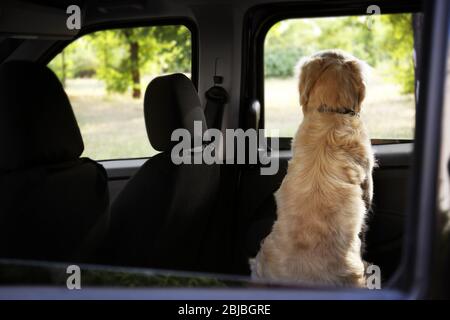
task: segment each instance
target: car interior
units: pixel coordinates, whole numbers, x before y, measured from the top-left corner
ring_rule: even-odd
[[[242,0],[238,1],[176,0],[91,1],[77,0],[27,0],[13,3],[1,3],[8,18],[0,20],[0,224],[0,259],[85,263],[97,265],[182,271],[243,276],[250,276],[248,260],[257,254],[261,241],[268,235],[276,218],[276,203],[273,195],[283,180],[291,156],[289,136],[281,136],[279,147],[269,155],[280,163],[276,175],[260,175],[262,164],[174,164],[171,158],[173,129],[183,128],[194,134],[193,121],[202,122],[202,129],[264,129],[270,118],[265,108],[264,85],[264,40],[270,27],[281,20],[365,15],[369,1],[322,1],[320,6],[314,1]],[[154,151],[146,154],[93,159],[86,152],[87,142],[74,100],[52,65],[52,61],[72,43],[92,33],[119,28],[149,27],[181,24],[189,30],[191,38],[190,72],[165,72],[144,83],[138,114],[143,118],[142,144]],[[373,138],[373,148],[377,162],[374,172],[374,202],[367,221],[368,226],[363,259],[381,267],[383,283],[395,282],[404,247],[414,141],[412,137]],[[421,1],[379,1],[383,14],[409,13],[421,17]],[[66,29],[66,7],[74,4],[81,6],[82,25],[80,30]],[[420,18],[414,28],[414,49],[420,48]],[[127,132],[117,128],[116,133],[126,140]],[[202,149],[192,148],[191,158]],[[89,109],[98,107],[95,101],[88,105]],[[114,144],[114,139],[108,139],[102,144]],[[19,23],[19,19],[28,19],[27,25]],[[219,90],[216,96],[210,90]]]

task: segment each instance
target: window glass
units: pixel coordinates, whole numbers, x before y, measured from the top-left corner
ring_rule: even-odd
[[[264,97],[265,127],[270,137],[272,129],[278,129],[280,137],[293,137],[303,117],[299,103],[298,84],[295,67],[301,58],[325,49],[342,49],[365,61],[370,66],[365,100],[361,113],[372,139],[413,139],[414,131],[415,115],[414,45],[412,14],[388,14],[373,16],[353,16],[283,20],[273,25],[266,35],[264,50],[265,93]]]
[[[143,114],[143,98],[146,86],[154,77],[179,71],[191,77],[191,32],[183,25],[130,28],[100,31],[81,37],[68,46],[50,62],[49,66],[58,76],[62,82],[72,104],[85,144],[84,156],[97,160],[146,157],[156,154],[148,141]]]

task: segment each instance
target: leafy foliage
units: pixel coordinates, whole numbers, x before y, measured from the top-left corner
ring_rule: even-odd
[[[399,83],[404,93],[411,93],[414,89],[414,72],[412,56],[413,46],[412,14],[393,14],[373,17],[372,27],[368,28],[366,17],[360,16],[284,20],[274,25],[266,36],[264,65],[266,77],[291,77],[294,73],[294,68],[299,58],[324,49],[337,48],[350,52],[370,65],[386,71],[393,82]],[[155,26],[101,31],[84,36],[71,44],[49,64],[63,82],[68,78],[87,77],[95,76],[103,81],[108,92],[124,93],[131,89],[133,97],[140,97],[141,76],[177,72],[190,72],[191,62],[191,34],[185,26]]]
[[[114,92],[123,93],[131,89],[135,98],[140,97],[140,82],[141,74],[158,74],[172,72],[190,72],[191,66],[191,36],[189,30],[183,26],[156,26],[100,31],[87,35],[70,44],[49,65],[63,82],[68,78],[94,76],[105,82],[107,92]]]
[[[292,76],[293,72],[293,67],[297,62],[299,57],[303,55],[301,48],[294,47],[290,47],[283,50],[283,48],[268,48],[265,52],[264,60],[265,66],[265,77],[288,77]]]
[[[413,48],[413,39],[412,18],[411,14],[392,14],[373,17],[371,28],[368,28],[367,17],[359,16],[285,20],[274,25],[267,34],[265,45],[265,76],[270,77],[291,77],[294,73],[294,67],[301,56],[310,55],[320,50],[338,48],[349,52],[366,62],[373,67],[382,68],[390,72],[393,81],[400,83],[405,93],[411,93],[414,89],[414,72],[412,56]]]
[[[385,50],[386,58],[388,66],[391,70],[395,70],[391,77],[397,82],[401,83],[403,92],[406,93],[414,93],[414,62],[412,56],[414,42],[413,38],[412,23],[412,16],[408,14],[400,14],[396,15],[382,16],[381,18],[384,25],[384,31],[385,36],[380,39],[380,44]]]

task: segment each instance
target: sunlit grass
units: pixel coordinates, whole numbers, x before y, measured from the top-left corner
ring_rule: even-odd
[[[145,125],[143,113],[143,99],[133,99],[127,95],[106,95],[101,84],[98,81],[86,79],[68,80],[67,90],[83,137],[85,148],[83,155],[97,160],[128,158],[148,157],[157,153],[151,146],[148,140]]]
[[[72,79],[67,82],[67,90],[84,139],[85,149],[83,155],[98,160],[148,157],[158,153],[151,146],[146,133],[143,111],[143,99],[132,99],[130,94],[106,94],[104,87],[101,82],[91,79]],[[400,88],[378,75],[373,75],[367,90],[367,97],[364,103],[362,116],[366,123],[372,138],[387,139],[412,139],[413,135],[415,112],[413,95],[401,95]],[[277,129],[281,137],[293,137],[303,116],[298,102],[297,83],[295,78],[289,79],[267,79],[265,83],[265,129]],[[142,97],[145,90],[145,85],[150,81],[151,77],[147,77],[142,80]]]
[[[379,74],[373,73],[367,87],[366,98],[363,104],[362,113],[362,117],[365,122],[370,134],[371,138],[382,139],[413,139],[415,115],[415,107],[414,96],[411,94],[406,95],[402,94],[400,87],[392,83],[383,76]],[[270,78],[265,80],[265,127],[270,136],[270,129],[278,129],[281,137],[292,137],[295,133],[303,117],[299,103],[299,99],[297,85],[297,79],[293,78],[283,79],[276,79]]]
[[[119,159],[149,157],[154,155],[158,152],[152,148],[148,139],[144,121],[143,98],[147,84],[152,80],[153,76],[144,76],[141,80],[141,88],[142,92],[141,99],[133,99],[130,92],[123,94],[107,94],[103,83],[95,79],[71,79],[67,81],[66,89],[73,107],[83,137],[85,148],[82,156],[89,157],[96,160]]]
[[[153,155],[157,152],[152,149],[148,140],[144,122],[142,102],[119,96],[106,98],[99,96],[70,96],[84,141],[85,149],[83,155],[98,160],[128,158],[148,157]]]

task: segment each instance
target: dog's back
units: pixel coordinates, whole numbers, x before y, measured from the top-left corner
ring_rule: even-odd
[[[359,90],[358,83],[359,75],[345,81],[332,78],[341,70],[345,70],[345,60],[329,61],[336,58],[325,55],[316,63],[320,66],[305,65],[302,71],[314,71],[312,87],[307,88],[308,74],[302,73],[300,83],[300,90],[304,115],[304,119],[293,141],[293,157],[289,164],[287,174],[275,196],[277,201],[277,219],[270,234],[264,241],[252,267],[253,277],[274,280],[284,280],[337,285],[364,285],[364,267],[360,252],[361,246],[359,235],[363,225],[367,206],[372,196],[372,182],[371,173],[374,161],[369,138],[358,114],[361,100],[356,93],[351,103],[356,107],[352,109],[342,106],[342,99],[351,96],[346,92],[337,92],[333,94],[330,90],[341,90],[342,85],[355,86],[355,93]],[[338,105],[339,109],[329,108],[333,104]],[[327,75],[322,69],[329,70]],[[335,100],[330,103],[330,96]]]

